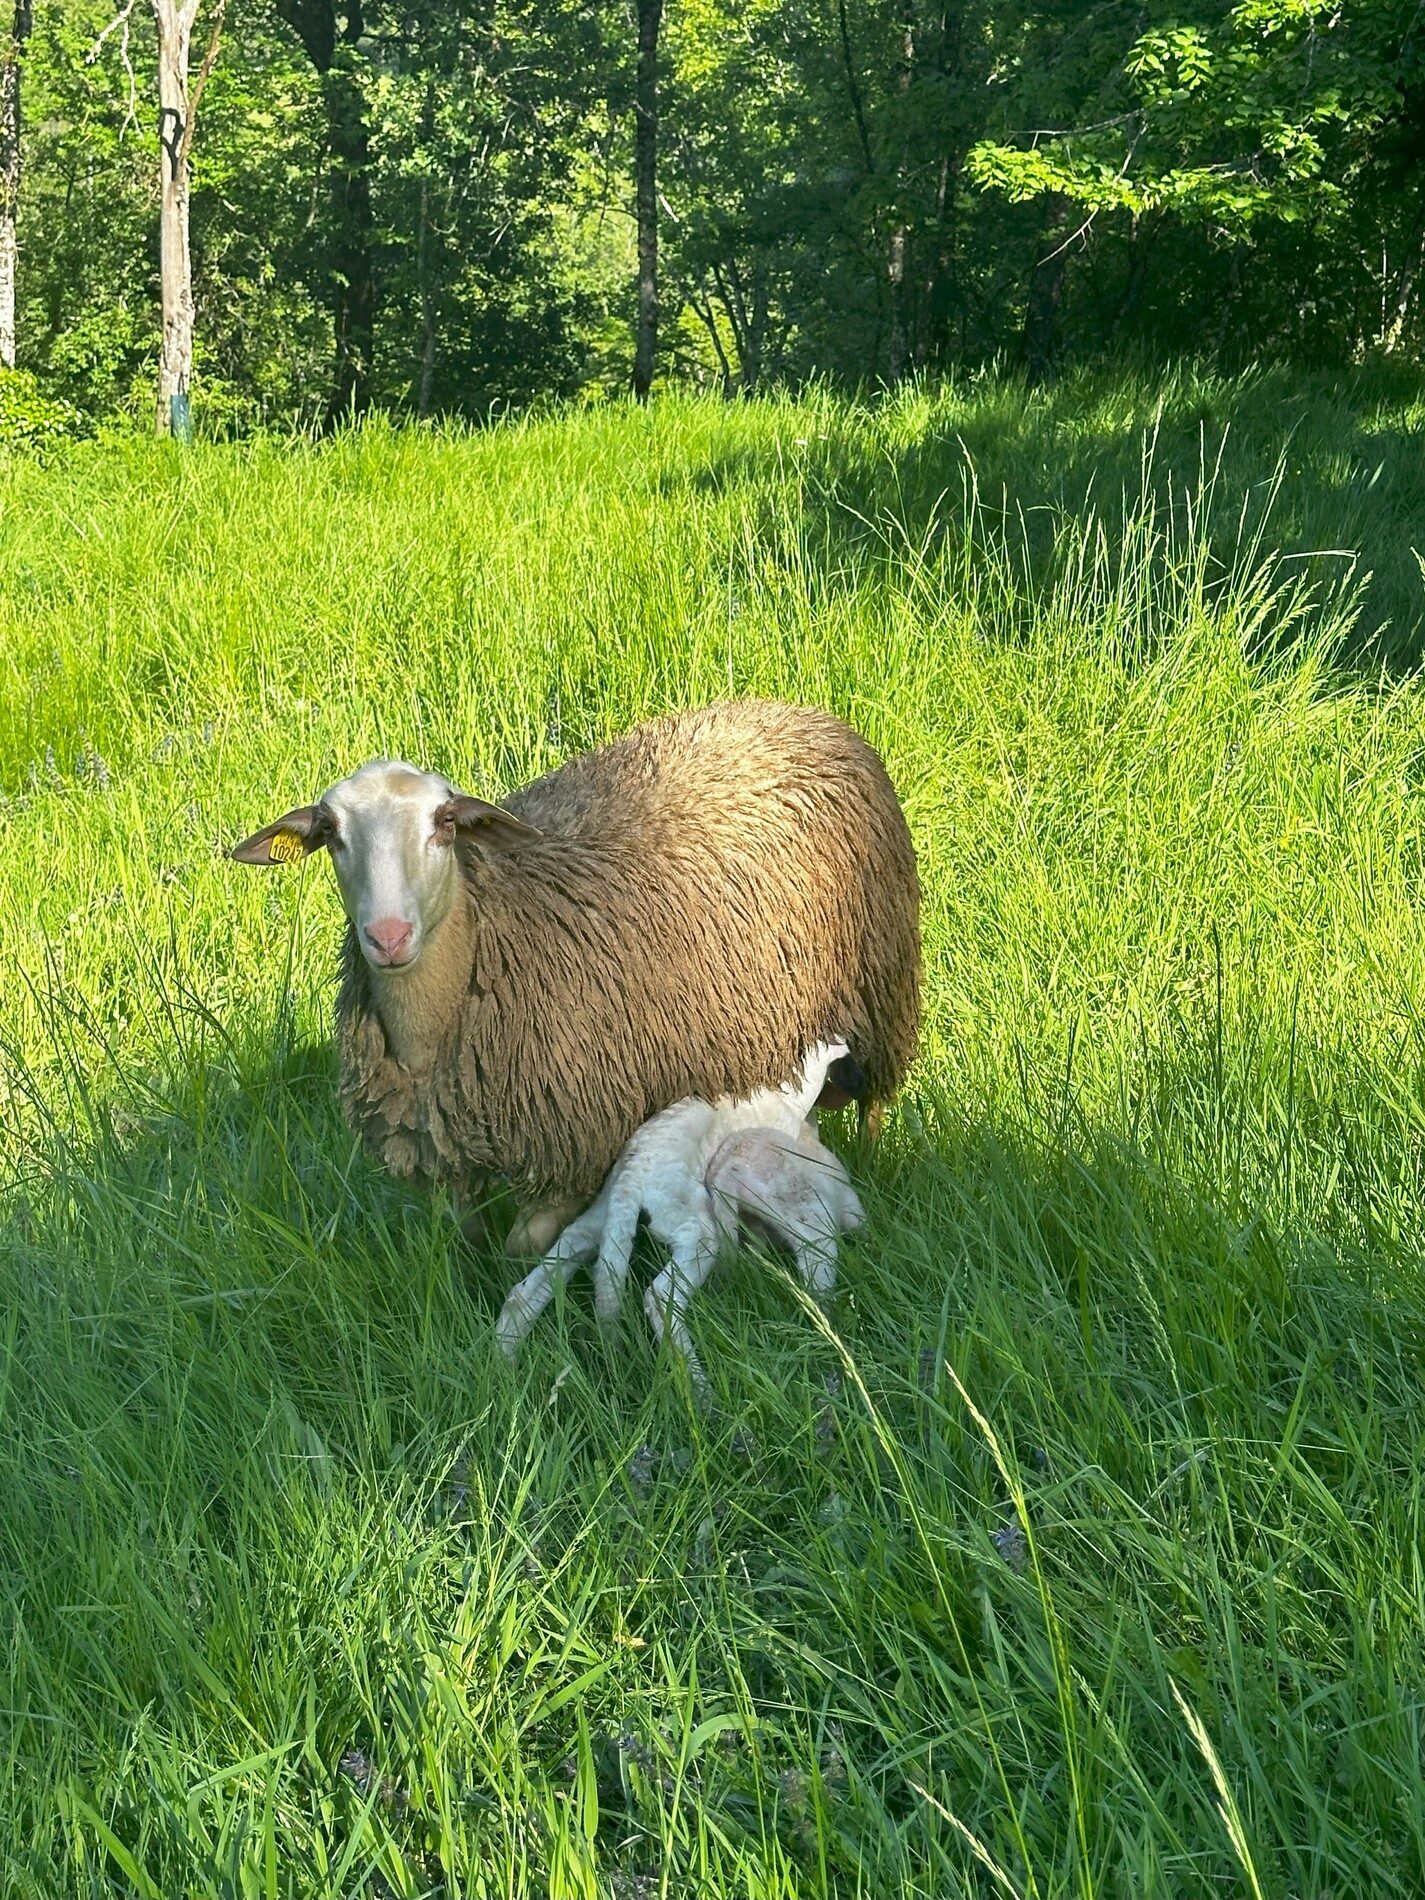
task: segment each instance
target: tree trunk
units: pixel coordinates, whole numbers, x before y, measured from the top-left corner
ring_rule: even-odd
[[[903,224],[898,223],[892,230],[889,238],[887,267],[891,296],[890,305],[891,311],[888,362],[888,381],[892,386],[900,381],[905,371],[909,347],[909,334],[906,313],[906,264],[907,234]]]
[[[1131,217],[1128,241],[1128,267],[1125,284],[1109,333],[1112,341],[1117,344],[1138,307],[1145,275],[1145,257],[1148,241],[1145,236],[1143,219],[1136,211]]]
[[[949,329],[946,312],[954,303],[957,272],[956,204],[964,145],[958,140],[944,151],[937,171],[931,256],[921,278],[923,293],[917,324],[915,359],[918,366],[925,366],[943,345]],[[961,68],[961,32],[964,9],[959,5],[942,5],[936,67],[942,82],[953,76],[960,87],[965,83]]]
[[[754,257],[752,268],[752,302],[749,331],[749,345],[747,359],[744,365],[742,386],[744,394],[752,394],[759,386],[764,369],[769,312],[769,289],[766,269],[760,254]]]
[[[422,346],[417,405],[417,413],[420,418],[428,417],[430,410],[436,355],[436,333],[434,296],[429,277],[428,252],[429,204],[429,180],[423,177],[421,182],[417,263],[421,310]]]
[[[336,241],[334,318],[335,374],[328,421],[335,422],[361,416],[370,406],[376,296],[373,260],[373,214],[370,184],[370,143],[365,98],[352,68],[342,60],[323,78],[334,166],[333,179]],[[347,39],[353,42],[361,33],[360,15],[354,4],[349,11]]]
[[[751,296],[749,300],[735,257],[728,257],[725,268],[715,264],[712,268],[713,277],[733,331],[739,359],[737,386],[744,396],[755,392],[761,380],[769,312],[769,296],[766,271],[761,256],[755,253],[752,262]]]
[[[959,188],[960,153],[945,153],[937,170],[931,259],[921,275],[922,297],[916,332],[915,361],[922,368],[943,348],[949,329],[946,313],[956,302],[956,194]]]
[[[839,38],[848,93],[852,106],[865,169],[868,177],[875,171],[874,160],[852,49],[845,0],[837,0]]]
[[[370,185],[370,142],[366,104],[356,68],[357,47],[365,32],[359,0],[349,0],[342,29],[339,34],[334,0],[277,0],[277,12],[297,35],[322,82],[330,165],[332,221],[330,293],[334,344],[333,380],[327,415],[328,426],[366,413],[371,401],[371,372],[377,299],[374,266],[374,223]]]
[[[1071,203],[1063,194],[1051,192],[1042,227],[1041,243],[1050,246],[1031,273],[1022,340],[1022,354],[1027,375],[1032,383],[1042,382],[1049,375],[1058,353],[1058,318],[1067,264],[1067,247],[1063,234],[1063,225]]]
[[[1241,264],[1244,247],[1241,242],[1234,242],[1229,256],[1226,288],[1220,302],[1211,348],[1214,356],[1221,354],[1225,348],[1232,328],[1241,288]]]
[[[152,0],[159,41],[160,248],[162,331],[155,423],[158,435],[172,434],[185,441],[191,438],[190,387],[193,357],[194,308],[189,237],[190,157],[199,103],[216,60],[220,44],[225,0],[218,0],[210,41],[195,82],[190,87],[189,68],[192,32],[200,0]]]
[[[898,208],[889,238],[887,268],[890,290],[890,325],[888,381],[893,386],[903,379],[910,353],[911,333],[908,305],[910,288],[907,270],[908,236],[905,221]],[[908,13],[902,22],[902,55],[897,84],[903,116],[907,110],[905,102],[912,83],[915,53],[913,20]],[[897,190],[905,189],[904,150],[897,174]],[[903,123],[902,134],[903,146],[907,135]]]
[[[417,254],[417,273],[420,304],[422,345],[417,398],[417,415],[423,419],[430,413],[437,344],[435,290],[430,277],[429,239],[430,229],[430,179],[423,171],[420,185]],[[434,148],[435,124],[435,104],[433,80],[427,86],[421,121],[421,138],[427,154]]]
[[[706,329],[719,366],[724,398],[730,397],[736,385],[736,380],[722,340],[711,295],[703,284],[689,293],[689,304]],[[726,308],[725,294],[722,300]]]
[[[639,401],[646,401],[652,384],[656,360],[658,313],[657,259],[658,237],[656,172],[658,120],[657,59],[663,0],[638,0],[635,111],[635,185],[638,262],[638,306],[633,391]]]
[[[1414,256],[1408,261],[1402,273],[1393,314],[1387,326],[1383,326],[1382,345],[1385,354],[1392,354],[1399,348],[1405,329],[1420,266],[1425,260],[1425,233],[1416,243]]]
[[[185,440],[190,432],[189,392],[192,368],[194,315],[189,238],[189,70],[191,35],[197,0],[153,0],[159,40],[160,256],[162,309],[162,333],[155,418],[158,435],[176,434]]]
[[[0,69],[0,366],[14,368],[16,360],[17,226],[21,160],[21,70],[25,46],[33,25],[31,0],[15,0],[11,39]]]

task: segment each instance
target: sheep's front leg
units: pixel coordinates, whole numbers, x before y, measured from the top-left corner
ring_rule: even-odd
[[[555,1294],[556,1287],[566,1283],[581,1264],[594,1256],[602,1230],[602,1210],[597,1204],[577,1220],[571,1222],[539,1264],[509,1293],[496,1325],[496,1337],[506,1356],[511,1356]]]
[[[645,1292],[645,1312],[657,1340],[662,1343],[665,1331],[685,1360],[694,1383],[701,1388],[706,1387],[706,1379],[685,1321],[686,1309],[693,1293],[706,1282],[716,1261],[715,1228],[711,1220],[687,1223],[670,1239],[671,1260]]]

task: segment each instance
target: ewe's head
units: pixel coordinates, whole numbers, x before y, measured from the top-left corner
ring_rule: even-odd
[[[408,969],[448,914],[459,885],[461,847],[477,843],[500,849],[540,835],[503,808],[460,792],[443,777],[400,762],[379,760],[368,763],[327,790],[315,804],[293,810],[233,848],[234,860],[259,865],[296,861],[319,849],[329,851],[346,911],[362,953],[373,967],[384,970]]]

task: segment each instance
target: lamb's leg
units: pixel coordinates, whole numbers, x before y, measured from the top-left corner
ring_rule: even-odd
[[[543,1259],[509,1294],[497,1322],[496,1335],[502,1350],[510,1357],[552,1298],[557,1286],[567,1283],[580,1264],[594,1256],[603,1226],[603,1204],[598,1202],[578,1219],[569,1224]]]
[[[666,1330],[677,1350],[683,1355],[695,1385],[705,1387],[705,1376],[685,1321],[686,1309],[693,1293],[706,1282],[716,1261],[715,1227],[710,1219],[686,1223],[670,1240],[671,1261],[647,1289],[644,1303],[648,1320],[660,1345]]]
[[[879,1140],[885,1115],[886,1105],[884,1101],[864,1101],[858,1102],[858,1118],[861,1137],[866,1146],[874,1148]]]
[[[610,1188],[607,1215],[603,1225],[603,1235],[594,1269],[596,1315],[603,1324],[611,1321],[619,1310],[625,1289],[641,1207],[641,1185],[635,1168],[625,1168],[616,1174]]]

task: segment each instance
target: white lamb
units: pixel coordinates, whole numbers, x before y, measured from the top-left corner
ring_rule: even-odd
[[[800,1076],[774,1090],[757,1091],[747,1100],[689,1098],[650,1118],[629,1141],[592,1206],[567,1226],[540,1263],[508,1296],[496,1328],[504,1351],[512,1353],[556,1291],[587,1260],[594,1258],[596,1312],[606,1321],[618,1310],[627,1276],[637,1225],[642,1214],[672,1258],[644,1295],[646,1315],[660,1341],[666,1328],[696,1377],[701,1373],[684,1318],[688,1302],[710,1273],[721,1248],[736,1241],[739,1212],[749,1215],[789,1245],[808,1289],[823,1298],[834,1284],[837,1236],[860,1225],[865,1214],[840,1161],[818,1140],[811,1114],[833,1064],[848,1056],[845,1043],[818,1044],[805,1056]]]

